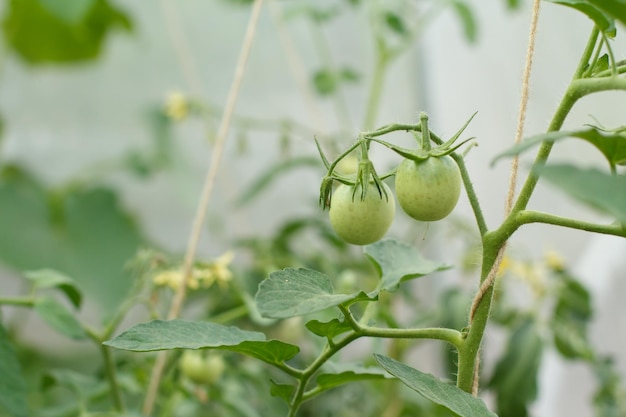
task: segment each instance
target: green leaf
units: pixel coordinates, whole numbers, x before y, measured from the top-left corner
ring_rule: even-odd
[[[53,298],[47,297],[39,297],[35,299],[34,308],[43,321],[60,333],[75,340],[81,340],[87,337],[79,322],[71,312],[63,305]]]
[[[278,179],[281,178],[289,172],[298,168],[307,167],[322,167],[321,163],[318,158],[310,157],[296,157],[270,165],[272,166],[267,171],[256,177],[252,184],[243,191],[236,202],[236,206],[243,206],[249,203],[255,198],[260,195],[272,184]]]
[[[387,374],[379,368],[373,367],[366,367],[359,364],[335,363],[329,362],[324,365],[323,371],[318,376],[316,381],[319,389],[322,391],[328,390],[347,383],[366,380],[372,380],[388,378]]]
[[[58,271],[51,269],[43,269],[39,270],[29,271],[24,272],[24,276],[28,279],[34,282],[35,289],[52,288],[59,288],[68,298],[75,308],[79,308],[82,300],[82,296],[73,279]]]
[[[403,36],[409,33],[403,20],[398,14],[389,11],[384,14],[384,20],[387,26],[394,32],[398,34]]]
[[[351,82],[355,82],[359,81],[360,77],[360,75],[357,71],[352,68],[348,67],[344,67],[340,69],[339,73],[339,77],[342,81]]]
[[[351,330],[352,328],[348,323],[337,320],[339,319],[334,319],[328,322],[321,322],[317,320],[311,320],[305,324],[306,328],[313,333],[319,336],[324,337],[331,339],[338,335],[346,332]]]
[[[100,54],[105,38],[113,28],[120,27],[130,31],[132,25],[128,16],[105,0],[64,0],[11,0],[8,6],[2,23],[2,27],[7,44],[27,62],[32,65],[39,65],[47,63],[63,63],[89,60],[95,58]]]
[[[613,217],[623,225],[626,225],[626,175],[612,175],[592,168],[586,169],[564,164],[560,165],[546,166],[540,169],[539,174],[544,178],[567,193],[571,197],[597,210]]]
[[[96,0],[38,0],[39,3],[49,12],[67,24],[77,24],[84,18],[91,8],[95,4]]]
[[[379,287],[379,291],[395,291],[401,282],[412,279],[424,276],[434,272],[445,270],[450,268],[449,266],[425,259],[418,253],[416,249],[403,243],[390,239],[384,239],[371,245],[365,246],[365,253],[376,267],[381,277],[381,281]],[[377,294],[377,290],[368,295],[373,296]]]
[[[597,148],[605,157],[611,166],[622,164],[626,163],[626,135],[623,131],[609,132],[604,132],[597,128],[592,127],[584,130],[551,132],[534,136],[526,139],[520,143],[497,155],[492,161],[492,165],[498,160],[504,157],[517,155],[533,147],[546,141],[550,141],[557,142],[564,139],[572,137],[582,139],[588,142]]]
[[[200,349],[236,346],[247,341],[265,341],[264,333],[242,330],[233,326],[225,326],[210,322],[179,320],[155,320],[146,323],[142,323],[132,327],[111,340],[105,341],[104,345],[119,349],[133,351],[152,351],[178,349]]]
[[[234,348],[226,349],[251,356],[270,364],[279,364],[290,360],[296,356],[300,351],[299,347],[291,344],[276,340],[272,340],[268,341],[245,341],[239,344]]]
[[[209,322],[178,320],[163,321],[156,320],[146,323],[138,324],[103,344],[114,348],[133,351],[150,351],[180,349],[206,349],[213,348],[236,352],[254,357],[270,364],[278,364],[293,358],[300,351],[297,346],[274,340],[267,341],[263,333],[243,330],[233,326],[226,326]]]
[[[547,0],[553,3],[562,5],[573,8],[587,15],[596,25],[600,30],[609,34],[613,34],[615,32],[615,28],[613,18],[618,16],[612,16],[606,13],[599,4],[593,4],[595,0]],[[596,3],[611,3],[617,0],[601,0]]]
[[[285,318],[307,314],[323,310],[344,303],[367,298],[363,293],[344,294],[334,294],[330,277],[320,272],[303,268],[287,268],[283,270],[271,273],[269,277],[260,283],[256,298],[258,309],[264,317],[275,318]]]
[[[587,0],[587,1],[603,11],[608,15],[613,18],[619,20],[622,24],[626,25],[626,0]]]
[[[16,271],[51,269],[74,279],[83,296],[89,298],[105,315],[114,312],[125,298],[133,284],[130,271],[123,269],[126,262],[134,256],[138,249],[146,244],[146,240],[129,214],[123,210],[116,194],[109,189],[67,189],[62,192],[56,192],[47,189],[39,182],[16,166],[5,166],[0,175],[0,262],[6,267]]]
[[[465,1],[458,0],[454,0],[452,4],[457,15],[461,21],[465,36],[468,41],[472,43],[475,43],[477,39],[477,26],[476,19],[472,10]]]
[[[587,326],[592,316],[591,297],[589,293],[585,287],[566,273],[561,273],[556,276],[562,280],[555,306],[551,325],[554,335],[555,346],[564,357],[570,359],[580,359],[591,360],[593,357],[593,350],[589,342],[587,335]]]
[[[399,379],[406,385],[431,401],[444,407],[461,417],[497,417],[495,414],[489,411],[483,401],[460,389],[453,385],[444,382],[429,374],[424,373],[386,356],[375,354],[375,357],[379,364],[391,374]]]
[[[107,385],[105,381],[97,378],[93,375],[87,375],[68,369],[56,369],[46,372],[43,377],[41,386],[44,390],[54,386],[58,386],[66,388],[77,394],[81,398],[86,399],[88,398],[97,392],[102,392],[102,388],[106,389]]]
[[[0,414],[6,413],[7,417],[27,417],[29,414],[27,402],[27,396],[26,383],[22,373],[21,367],[14,348],[4,327],[0,324]]]
[[[503,357],[498,361],[493,375],[488,385],[498,394],[496,400],[498,413],[504,416],[515,416],[524,417],[528,416],[528,405],[537,397],[537,375],[543,351],[543,343],[539,333],[537,324],[533,318],[527,317],[516,326],[511,334]]]
[[[290,403],[292,395],[295,389],[294,385],[286,384],[281,384],[271,379],[270,380],[271,385],[270,392],[272,396],[280,398],[284,400],[288,404]]]
[[[315,72],[313,76],[313,84],[315,88],[319,95],[324,96],[330,95],[336,91],[338,84],[338,80],[336,74],[331,71],[327,69],[323,69]]]

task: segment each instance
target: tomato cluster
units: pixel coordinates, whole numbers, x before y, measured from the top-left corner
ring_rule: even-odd
[[[395,189],[398,200],[403,211],[414,219],[426,222],[440,220],[449,215],[457,204],[461,189],[461,176],[457,166],[450,156],[430,157],[421,161],[406,159],[398,166],[395,176]],[[375,186],[371,185],[364,198],[360,198],[362,186],[339,185],[333,193],[329,212],[330,222],[337,235],[346,242],[358,245],[366,245],[380,240],[391,226],[395,213],[395,205],[393,195],[387,185],[382,183],[383,191],[379,191]]]

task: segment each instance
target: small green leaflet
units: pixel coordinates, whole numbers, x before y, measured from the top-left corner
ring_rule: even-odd
[[[35,300],[34,309],[43,321],[60,333],[75,340],[85,339],[87,336],[81,325],[72,312],[69,311],[65,306],[55,299],[50,297],[39,297]]]
[[[489,411],[483,401],[460,389],[453,385],[444,382],[429,374],[424,373],[386,356],[375,354],[374,356],[380,365],[391,374],[399,379],[406,385],[426,398],[446,408],[460,417],[498,417],[493,412]]]
[[[351,294],[335,294],[329,276],[320,272],[303,268],[288,268],[271,273],[269,277],[260,283],[256,298],[257,304],[260,312],[264,317],[277,318],[287,318],[316,312],[345,303],[368,298],[365,294],[359,292]]]
[[[395,291],[401,282],[412,279],[424,276],[434,272],[445,270],[450,268],[450,266],[425,259],[417,252],[415,248],[400,242],[390,239],[385,239],[365,247],[365,253],[374,264],[381,275],[381,280],[378,290],[368,294],[371,296],[377,295],[379,291]]]
[[[28,271],[24,272],[24,276],[33,282],[36,289],[47,288],[58,288],[64,292],[75,308],[79,308],[82,301],[82,295],[75,282],[70,278],[64,274],[56,270],[50,269],[42,269],[38,270]]]

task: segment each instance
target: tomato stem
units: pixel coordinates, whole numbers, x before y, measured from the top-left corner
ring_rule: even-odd
[[[426,151],[430,151],[431,149],[430,137],[430,133],[428,125],[428,115],[424,112],[420,112],[420,121],[422,137],[421,142],[421,146],[422,150]]]

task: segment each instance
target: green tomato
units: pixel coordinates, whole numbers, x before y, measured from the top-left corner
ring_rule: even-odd
[[[329,213],[331,225],[339,237],[349,243],[360,245],[366,245],[380,240],[388,230],[393,220],[395,212],[395,203],[392,192],[387,185],[382,184],[388,196],[381,196],[375,185],[370,185],[364,200],[361,200],[361,189],[360,185],[354,193],[355,186],[340,184],[333,194]]]
[[[224,371],[226,366],[224,360],[220,354],[210,354],[205,357],[198,351],[187,350],[182,355],[179,361],[179,367],[184,376],[196,384],[206,385],[210,385],[214,383],[220,378]]]
[[[432,221],[441,220],[451,213],[458,201],[461,189],[461,176],[457,165],[449,155],[441,157],[430,157],[422,161],[416,161],[405,159],[397,168],[395,179],[395,190],[400,205],[405,212],[414,219],[421,221]]]

